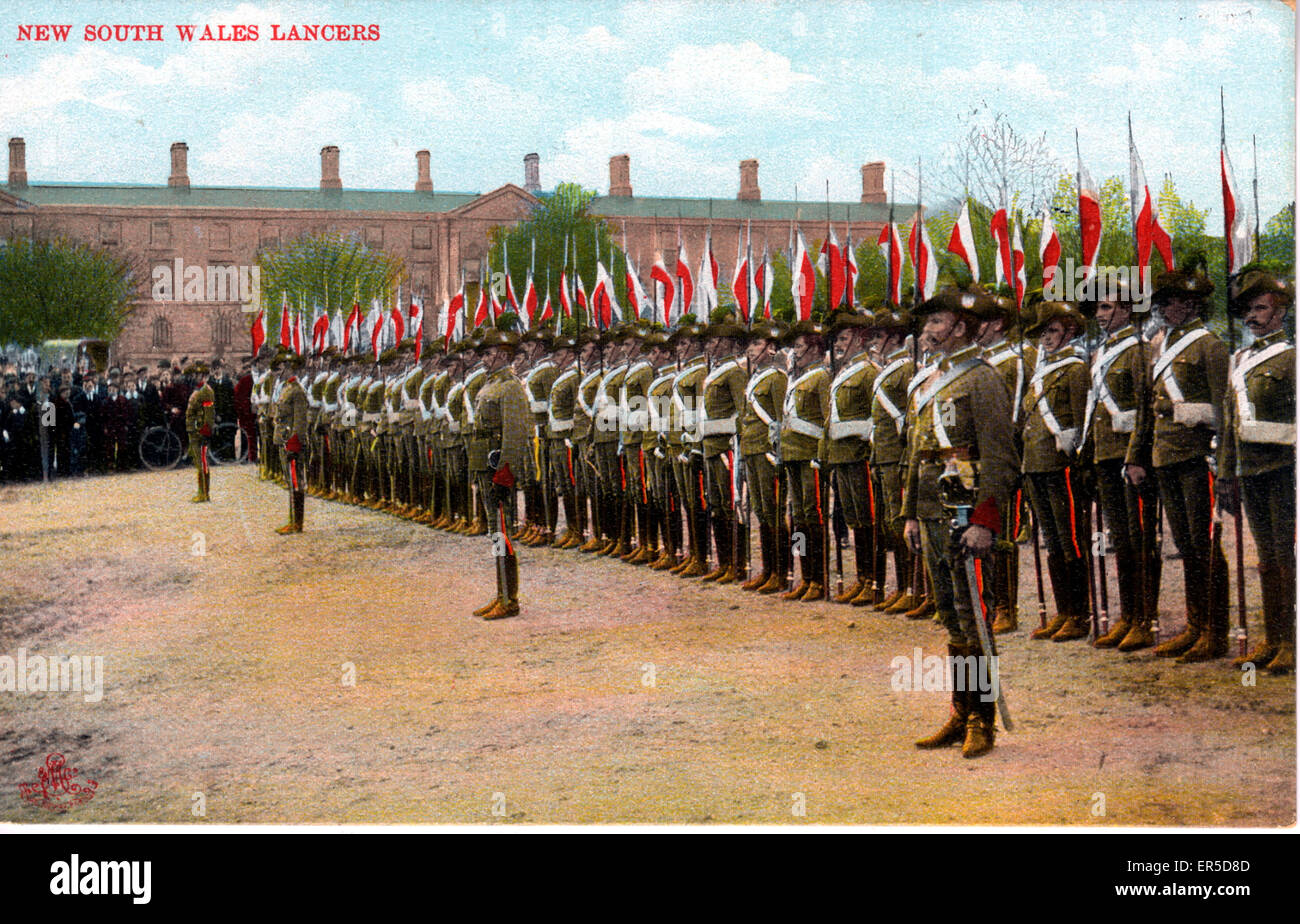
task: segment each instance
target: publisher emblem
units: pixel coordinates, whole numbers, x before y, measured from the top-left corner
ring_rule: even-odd
[[[83,779],[80,783],[75,779],[80,771],[75,767],[69,767],[64,756],[58,753],[47,755],[45,764],[37,770],[37,783],[19,783],[20,794],[25,801],[33,805],[53,811],[61,812],[92,800],[98,785],[97,780]]]

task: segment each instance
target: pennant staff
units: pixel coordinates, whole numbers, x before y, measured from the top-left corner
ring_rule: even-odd
[[[1250,261],[1250,253],[1236,254],[1234,246],[1244,236],[1249,247],[1250,238],[1237,233],[1239,204],[1226,146],[1226,107],[1223,88],[1221,86],[1221,170],[1224,205],[1224,282],[1225,304],[1230,356],[1235,357],[1237,348],[1236,325],[1231,303],[1231,284],[1234,273],[1234,263],[1243,266]],[[1245,657],[1248,649],[1248,632],[1245,603],[1243,544],[1243,521],[1240,498],[1236,497],[1232,505],[1235,544],[1234,559],[1237,584],[1239,656]],[[1222,519],[1221,511],[1216,502],[1213,518],[1211,545],[1212,556],[1221,544]],[[1214,600],[1213,579],[1215,568],[1209,568],[1211,582],[1210,599]],[[1235,426],[1232,432],[1223,435],[1224,439],[1238,440]],[[1225,479],[1234,479],[1234,473],[1220,473]],[[1238,444],[1233,456],[1240,458]]]

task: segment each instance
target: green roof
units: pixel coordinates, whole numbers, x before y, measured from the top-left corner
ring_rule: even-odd
[[[147,186],[124,184],[71,184],[45,183],[14,191],[0,184],[0,190],[38,206],[55,205],[90,206],[303,209],[386,212],[447,212],[473,201],[480,194],[466,193],[347,189],[336,192],[308,189],[249,187],[191,187],[188,192],[167,186]]]
[[[647,218],[656,216],[669,224],[678,217],[695,219],[791,221],[797,218],[802,222],[824,221],[828,213],[826,202],[783,200],[746,200],[718,198],[617,197],[597,196],[588,209],[595,215]],[[891,207],[886,203],[832,202],[828,211],[832,222],[887,222]],[[900,218],[915,211],[915,204],[895,203],[895,217]]]

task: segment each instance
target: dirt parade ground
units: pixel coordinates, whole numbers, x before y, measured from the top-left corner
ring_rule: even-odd
[[[1027,639],[1036,618],[1032,556],[1022,551],[1021,631],[1001,639],[1003,686],[1016,724],[988,757],[964,761],[958,749],[922,753],[912,744],[946,719],[948,694],[897,689],[895,659],[944,653],[941,628],[840,605],[789,603],[568,551],[521,549],[522,617],[487,623],[470,615],[495,592],[489,541],[450,535],[380,513],[308,498],[304,534],[278,537],[288,507],[284,491],[245,467],[216,470],[211,504],[192,506],[190,470],[88,479],[0,491],[0,655],[102,657],[102,698],[82,692],[2,692],[0,821],[38,823],[635,823],[1286,826],[1296,822],[1295,678],[1259,674],[1251,685],[1225,661],[1195,665]],[[53,753],[94,787],[89,799],[54,812],[28,798]],[[1164,633],[1181,628],[1181,565],[1168,561],[1161,608]],[[1252,631],[1259,632],[1253,550],[1247,547]]]

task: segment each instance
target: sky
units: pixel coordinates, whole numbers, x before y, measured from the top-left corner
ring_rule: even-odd
[[[415,150],[430,149],[435,190],[475,192],[522,180],[524,154],[539,153],[543,189],[568,180],[606,192],[610,155],[629,153],[635,195],[732,198],[739,189],[739,161],[757,157],[764,198],[825,200],[857,201],[862,163],[885,160],[900,201],[914,201],[918,157],[923,176],[937,177],[973,113],[1003,113],[1024,135],[1042,135],[1065,171],[1075,171],[1074,133],[1093,177],[1128,176],[1127,114],[1152,186],[1168,171],[1184,197],[1209,210],[1211,231],[1222,220],[1218,167],[1221,86],[1226,94],[1228,150],[1248,196],[1254,135],[1263,220],[1295,199],[1295,14],[1279,1],[1036,0],[843,2],[477,2],[27,3],[7,1],[0,8],[0,133],[26,137],[29,181],[166,183],[171,142],[187,141],[192,184],[313,187],[319,183],[319,148],[338,144],[345,187],[410,190],[415,181]],[[270,24],[374,23],[378,42],[272,42]],[[258,42],[181,42],[175,24],[258,24]],[[86,25],[163,23],[163,42],[85,42]],[[19,41],[20,24],[71,23],[68,42]]]

